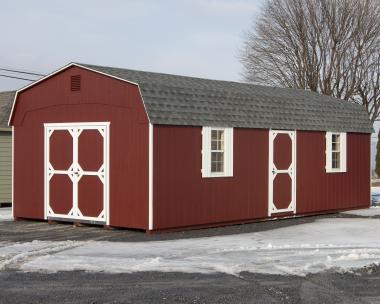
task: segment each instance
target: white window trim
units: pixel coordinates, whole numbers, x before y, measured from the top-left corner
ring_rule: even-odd
[[[329,173],[334,173],[347,172],[347,134],[343,132],[326,132],[326,172]],[[332,134],[336,134],[340,135],[340,168],[332,168]]]
[[[202,130],[202,170],[201,170],[203,178],[216,177],[233,177],[233,128],[208,127],[203,127]],[[224,130],[224,172],[220,172],[216,173],[211,171],[211,130]]]

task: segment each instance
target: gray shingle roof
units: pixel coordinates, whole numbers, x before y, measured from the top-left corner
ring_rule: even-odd
[[[108,67],[80,64],[91,69],[133,82],[137,83],[140,87],[150,121],[155,124],[201,126],[216,126],[250,128],[261,128],[352,132],[371,133],[372,129],[367,112],[362,106],[345,101],[308,91],[284,88],[278,88],[234,82],[205,79]]]
[[[14,91],[8,91],[4,92],[0,92],[0,129],[8,128],[10,129],[8,126],[8,122],[9,116],[11,111],[14,98],[16,92]]]

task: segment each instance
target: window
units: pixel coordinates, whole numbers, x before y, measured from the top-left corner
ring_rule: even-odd
[[[221,177],[232,176],[233,168],[232,160],[233,156],[233,128],[223,128],[203,127],[202,134],[202,177]]]
[[[223,173],[224,171],[224,158],[225,154],[224,147],[224,130],[211,130],[211,173]]]
[[[340,139],[341,134],[332,134],[332,148],[331,152],[332,158],[332,169],[340,169],[341,162],[340,161],[341,154]]]
[[[326,132],[326,172],[346,172],[346,133],[342,133]]]

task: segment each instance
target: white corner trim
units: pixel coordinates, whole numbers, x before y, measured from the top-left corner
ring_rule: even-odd
[[[154,127],[150,122],[149,125],[149,191],[148,195],[149,199],[148,198],[149,202],[148,201],[149,207],[149,230],[153,230],[153,179],[153,131]]]
[[[213,127],[209,127],[205,126],[202,129],[202,151],[201,149],[202,157],[202,167],[201,171],[202,175],[202,178],[225,177],[233,177],[233,156],[234,142],[233,138],[234,128]],[[224,130],[224,172],[216,173],[211,172],[211,130]]]
[[[11,162],[12,170],[12,185],[11,189],[12,193],[11,192],[12,206],[12,216],[14,219],[14,139],[15,137],[14,126],[12,126],[12,164]]]

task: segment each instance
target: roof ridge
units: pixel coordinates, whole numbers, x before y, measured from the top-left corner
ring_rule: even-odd
[[[313,92],[319,94],[318,92],[311,91],[311,90],[296,88],[282,87],[265,85],[240,81],[229,80],[225,80],[209,78],[199,77],[193,76],[183,75],[168,73],[141,70],[126,68],[116,67],[84,63],[74,62],[73,63],[81,66],[90,67],[94,67],[107,69],[111,69],[123,71],[128,71],[140,73],[152,74],[162,76],[178,77],[182,78],[189,79],[204,81],[208,81],[233,84],[244,85],[251,87],[257,87],[269,89],[284,90],[303,92]]]

